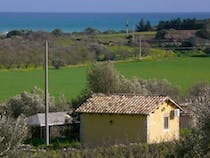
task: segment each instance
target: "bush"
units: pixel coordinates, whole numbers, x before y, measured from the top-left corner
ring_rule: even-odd
[[[29,144],[35,146],[39,146],[44,144],[45,143],[44,139],[36,138],[32,138],[27,140],[23,143]]]
[[[52,62],[52,67],[53,65],[55,69],[58,69],[62,66],[64,66],[64,62],[62,60],[58,59],[53,59]]]
[[[103,34],[116,34],[117,32],[115,30],[111,29],[104,31]]]
[[[157,32],[155,38],[158,39],[164,39],[167,32],[166,30],[160,30],[158,31]]]
[[[5,104],[4,102],[2,107],[5,107],[7,110],[7,114],[11,116],[12,117],[16,118],[22,114],[26,115],[24,116],[29,116],[34,114],[44,112],[45,108],[45,105],[44,92],[40,89],[36,87],[34,87],[31,92],[26,92],[26,91],[17,96],[10,98]],[[54,99],[53,97],[49,97],[49,105],[50,111],[55,111],[56,109]]]
[[[101,64],[93,64],[88,71],[87,75],[88,83],[89,88],[95,93],[100,93],[109,94],[115,92],[117,88],[118,84],[118,75],[116,71],[113,67],[112,64],[108,63],[103,63]]]
[[[146,31],[152,31],[153,29],[150,23],[150,21],[147,21],[145,25],[144,19],[141,19],[137,25],[136,26],[136,30],[137,32]]]
[[[144,95],[165,96],[169,96],[175,99],[179,99],[180,93],[180,91],[178,87],[174,86],[169,82],[166,80],[139,80],[135,79],[129,80],[119,73],[113,68],[112,64],[108,63],[102,63],[104,64],[99,63],[101,64],[95,64],[89,69],[88,74],[88,85],[91,91],[95,93],[102,93],[106,94],[119,93],[130,93]]]
[[[18,30],[13,30],[9,32],[8,32],[6,37],[9,38],[11,38],[13,36],[21,36],[22,34],[22,32]]]
[[[188,90],[188,98],[192,99],[194,100],[205,96],[209,98],[210,96],[210,85],[207,83],[198,83],[194,85]]]
[[[190,19],[191,18],[183,19],[177,18],[175,19],[163,21],[159,21],[159,24],[157,26],[157,30],[166,29],[170,29],[172,28],[178,30],[190,30],[199,29],[203,27],[204,23],[204,22],[194,19],[196,18]]]
[[[62,36],[64,34],[62,30],[57,28],[58,29],[53,30],[52,33],[53,35],[58,36]]]
[[[92,149],[83,149],[75,151],[48,151],[44,153],[37,153],[35,157],[55,157],[55,154],[58,158],[62,157],[77,158],[170,158],[179,157],[175,150],[175,144],[173,143],[163,143],[159,144],[150,144],[152,145],[146,144],[141,144],[123,145],[115,146],[103,147],[99,147]]]
[[[102,63],[98,64],[95,64],[91,66],[88,72],[88,86],[92,92],[97,93],[111,94],[116,93],[129,93],[146,95],[147,93],[146,89],[143,87],[141,85],[137,80],[138,79],[129,80],[127,79],[122,75],[116,71],[111,63]]]
[[[85,29],[84,32],[86,34],[99,34],[100,32],[100,31],[94,28],[89,27]]]
[[[17,157],[16,152],[18,152],[18,149],[23,142],[25,138],[26,138],[28,133],[28,129],[26,125],[26,123],[23,116],[18,117],[17,120],[12,120],[12,119],[5,116],[0,116],[0,157]]]
[[[193,98],[195,99],[191,99],[192,113],[195,119],[196,127],[192,129],[192,131],[188,134],[184,135],[178,143],[178,149],[177,151],[181,158],[182,157],[185,155],[187,155],[190,157],[200,158],[207,157],[207,154],[210,153],[210,111],[209,98],[207,99],[208,98],[198,100],[198,98]]]
[[[210,39],[210,24],[208,25],[207,25],[201,29],[201,30],[196,33],[197,36],[202,38],[209,39]]]
[[[145,80],[141,82],[145,82],[142,84],[145,84],[145,87],[148,91],[149,95],[156,96],[169,96],[173,98],[177,98],[180,94],[180,92],[179,88],[174,86],[169,82],[166,80]]]
[[[205,51],[205,52],[209,57],[210,55],[210,48],[206,48]]]

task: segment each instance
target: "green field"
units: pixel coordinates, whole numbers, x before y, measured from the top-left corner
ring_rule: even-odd
[[[117,63],[116,62],[115,66],[117,70],[129,78],[135,77],[139,77],[147,79],[149,78],[154,79],[167,79],[175,85],[179,85],[183,93],[193,84],[197,82],[210,82],[210,58],[177,58],[175,59],[162,60],[154,61],[137,61]],[[49,72],[49,90],[51,94],[57,97],[60,94],[64,93],[68,99],[78,95],[85,86],[86,82],[86,76],[87,66],[82,67],[76,67],[64,68],[59,70],[51,69]],[[43,88],[44,84],[44,72],[41,70],[32,70],[30,71],[0,71],[0,100],[2,101],[21,92],[25,90],[29,90],[35,85],[39,87]]]

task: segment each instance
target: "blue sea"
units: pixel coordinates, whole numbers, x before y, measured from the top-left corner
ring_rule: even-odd
[[[88,27],[92,27],[103,31],[107,30],[112,29],[117,31],[125,29],[126,20],[128,20],[129,28],[132,29],[140,20],[142,18],[150,21],[152,25],[156,25],[161,20],[167,20],[176,18],[180,17],[181,18],[194,18],[201,19],[210,18],[210,12],[208,13],[0,13],[0,33],[4,33],[14,29],[29,29],[35,31],[51,31],[56,28],[60,28],[65,32],[78,32],[83,30]]]

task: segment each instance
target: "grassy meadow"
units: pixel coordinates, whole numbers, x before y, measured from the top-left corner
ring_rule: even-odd
[[[185,58],[180,58],[165,59],[155,60],[135,61],[123,62],[119,62],[114,64],[117,70],[124,75],[129,78],[135,77],[139,78],[150,79],[166,79],[175,85],[179,86],[183,93],[192,85],[198,82],[210,82],[210,58]],[[49,90],[52,95],[56,97],[63,93],[67,99],[77,96],[80,92],[86,85],[86,73],[88,66],[76,66],[74,67],[66,67],[58,70],[52,69],[49,70]],[[6,71],[0,71],[0,101],[4,101],[10,97],[18,94],[25,90],[30,90],[34,86],[44,88],[44,70],[8,70]]]

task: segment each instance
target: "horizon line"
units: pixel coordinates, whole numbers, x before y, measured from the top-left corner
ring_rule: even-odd
[[[148,13],[152,13],[150,14],[155,13],[210,13],[210,11],[193,11],[187,12],[189,11],[184,11],[168,12],[158,12],[160,11],[154,12],[155,11],[151,12],[147,11],[143,12],[87,12],[89,11],[85,12],[63,12],[57,11],[53,12],[49,11],[50,12],[44,11],[0,11],[0,13],[59,13],[57,14],[62,13],[60,14],[65,13],[78,13],[85,14],[89,13],[92,14],[90,13],[95,14],[122,14],[124,13],[129,14],[133,14]]]

